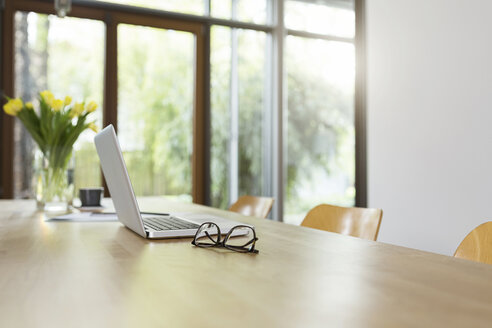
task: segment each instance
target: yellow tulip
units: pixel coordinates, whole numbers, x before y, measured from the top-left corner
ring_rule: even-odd
[[[97,133],[98,131],[98,127],[92,122],[93,123],[89,123],[88,128],[92,130]]]
[[[52,92],[51,92],[47,90],[40,92],[40,94],[41,96],[47,104],[51,107],[53,107],[54,102],[55,98]]]
[[[55,99],[53,102],[52,107],[55,112],[57,112],[61,110],[63,106],[64,102],[60,99]]]
[[[70,105],[72,101],[72,98],[70,96],[66,96],[64,102],[65,106]]]
[[[77,114],[78,115],[82,114],[82,113],[84,110],[84,104],[82,103],[76,103],[73,109]]]
[[[54,97],[51,91],[47,90],[43,90],[45,91],[40,92],[41,97],[45,99],[48,98],[52,98]]]
[[[71,118],[73,118],[79,116],[84,110],[84,104],[82,103],[75,103],[75,104],[69,114]]]
[[[20,98],[16,98],[14,99],[10,99],[3,107],[6,114],[13,116],[15,116],[22,110],[23,106],[22,100]]]
[[[87,112],[89,113],[94,112],[97,108],[97,104],[93,101],[91,101],[86,107]]]
[[[26,108],[30,110],[33,110],[34,108],[32,103],[31,102],[27,102],[25,105]]]
[[[80,103],[75,103],[75,104],[70,111],[68,115],[70,118],[74,118],[80,115],[80,111],[82,107],[82,112],[84,109],[84,105]]]

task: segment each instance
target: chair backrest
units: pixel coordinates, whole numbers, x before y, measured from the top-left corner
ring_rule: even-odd
[[[233,204],[232,204],[229,210],[235,212],[245,215],[250,216],[254,216],[262,218],[266,218],[271,210],[274,200],[273,198],[265,197],[259,197],[246,195],[241,197]]]
[[[492,264],[492,221],[489,221],[480,225],[473,230],[466,236],[458,247],[454,255],[456,257],[489,264]]]
[[[376,241],[382,217],[382,209],[360,208],[354,207],[350,208],[331,205],[323,204],[315,207],[309,211],[301,225],[302,226],[338,233]]]

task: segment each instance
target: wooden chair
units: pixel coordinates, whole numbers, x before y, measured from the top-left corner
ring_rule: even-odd
[[[490,221],[480,225],[473,230],[466,236],[458,247],[453,257],[461,258],[484,263],[492,264],[492,221]]]
[[[273,198],[263,197],[259,197],[246,195],[241,197],[233,204],[232,204],[229,210],[235,212],[245,215],[250,216],[254,216],[262,218],[266,218],[271,210],[274,200]]]
[[[350,208],[323,204],[315,207],[309,211],[301,225],[302,226],[338,233],[376,241],[380,226],[382,217],[382,209],[360,208],[354,207]]]

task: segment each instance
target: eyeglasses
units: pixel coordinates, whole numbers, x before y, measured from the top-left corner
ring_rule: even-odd
[[[258,253],[259,251],[255,249],[255,244],[258,239],[256,235],[255,231],[252,227],[244,225],[238,225],[233,227],[226,235],[222,241],[221,238],[221,232],[219,227],[213,222],[204,222],[198,229],[192,242],[193,245],[206,248],[211,247],[223,247],[235,251],[245,253]]]

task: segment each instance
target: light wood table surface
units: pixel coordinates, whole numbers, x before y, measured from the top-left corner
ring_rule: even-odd
[[[0,327],[492,327],[492,266],[375,242],[258,219],[196,205],[171,203],[160,198],[140,199],[141,211],[196,211],[220,215],[255,225],[259,240],[257,244],[260,254],[253,255],[192,247],[190,238],[155,241],[145,240],[116,222],[47,222],[45,215],[37,212],[33,201],[0,201]]]

